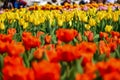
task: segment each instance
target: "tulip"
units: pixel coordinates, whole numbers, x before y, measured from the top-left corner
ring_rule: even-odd
[[[110,25],[106,25],[105,30],[106,32],[110,32],[112,30],[112,26]]]

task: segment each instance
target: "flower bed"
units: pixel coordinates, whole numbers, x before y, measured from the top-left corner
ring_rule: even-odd
[[[76,5],[72,6],[72,5],[67,4],[63,6],[51,6],[53,5],[39,6],[35,5],[27,9],[26,8],[10,10],[0,15],[0,80],[120,80],[120,70],[119,72],[120,63],[120,12],[118,4],[110,4],[104,5],[102,4],[80,5]],[[105,8],[103,9],[103,6],[107,6]],[[102,8],[101,10],[101,5],[102,5]]]

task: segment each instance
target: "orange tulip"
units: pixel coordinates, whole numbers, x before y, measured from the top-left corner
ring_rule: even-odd
[[[120,36],[120,33],[119,32],[111,31],[112,38],[113,37],[115,36],[118,37]]]
[[[101,54],[105,53],[108,57],[110,54],[110,46],[109,48],[108,44],[101,40],[99,43],[99,48],[100,54]]]
[[[117,44],[114,40],[114,42],[110,42],[108,45],[110,48],[111,52],[115,51],[117,48]]]
[[[39,59],[41,59],[43,55],[44,49],[43,48],[39,48],[34,52],[33,56],[34,54],[34,58]]]
[[[105,38],[108,38],[108,33],[102,32],[101,31],[99,35],[101,39],[103,38],[107,39]]]
[[[88,39],[88,41],[93,41],[94,37],[94,36],[93,32],[89,31],[85,31],[84,34]]]
[[[57,51],[58,59],[60,59],[60,61],[65,61],[70,62],[78,58],[80,58],[80,56],[78,52],[77,51],[76,47],[69,44],[64,44],[66,45],[61,46],[63,45],[57,46],[56,51]]]
[[[36,63],[38,62],[33,62],[32,66],[35,76],[35,80],[60,80],[60,65],[57,63],[51,63],[46,61],[42,61],[40,62]],[[48,67],[49,67],[49,68],[48,69]]]
[[[80,33],[77,35],[77,39],[80,41],[82,41],[82,37]]]
[[[7,53],[11,56],[19,56],[19,55],[24,53],[25,49],[23,45],[21,44],[23,43],[19,43],[13,42],[11,44],[10,42],[7,46]]]
[[[16,33],[16,29],[14,28],[9,28],[7,32],[7,33],[12,35],[12,36]]]
[[[58,62],[60,59],[60,55],[59,57],[55,49],[49,49],[51,50],[46,50],[46,54],[48,58],[49,61],[52,62]]]
[[[119,77],[120,73],[116,71],[116,72],[109,73],[104,75],[103,80],[120,80],[120,75]]]
[[[56,35],[59,41],[60,40],[64,42],[70,42],[71,41],[77,36],[78,32],[76,30],[72,29],[65,29],[61,28],[56,31]]]
[[[95,74],[87,74],[83,73],[85,74],[76,74],[75,80],[94,80],[95,78]]]
[[[85,66],[87,62],[91,62],[92,60],[92,58],[95,53],[97,49],[97,47],[95,43],[89,42],[83,42],[79,44],[77,44],[76,48],[77,46],[78,53],[79,53],[82,58],[83,56],[83,60],[82,65]]]
[[[120,37],[117,41],[117,42],[120,46]]]
[[[120,65],[120,60],[111,58],[111,59],[106,62],[98,62],[96,65],[97,68],[100,73],[100,75],[103,79],[104,80],[119,80],[120,78],[118,75],[120,75],[119,71],[120,73],[120,67],[119,69]]]
[[[7,56],[4,58],[4,66],[23,66],[23,61],[21,57],[17,57],[11,56],[13,57]]]
[[[59,39],[57,42],[57,45],[61,45],[62,43],[61,39],[60,41]]]
[[[6,46],[7,48],[7,43],[5,42],[0,41],[0,53],[5,53],[7,51]]]
[[[45,42],[46,44],[50,44],[51,40],[51,35],[46,35],[45,38]]]
[[[40,31],[38,31],[36,35],[37,38],[41,37],[40,36],[44,34],[44,32]]]
[[[28,68],[25,68],[23,62],[22,58],[20,57],[19,57],[11,56],[13,57],[7,56],[4,58],[4,66],[2,70],[3,76],[3,80],[36,80],[34,78],[34,74],[32,70]]]
[[[12,35],[8,34],[9,35],[4,34],[0,34],[0,40],[4,42],[11,42],[12,40]]]
[[[27,32],[23,32],[22,36],[22,40],[24,45],[26,49],[26,50],[30,50],[31,48],[40,47],[40,42],[38,38],[31,35],[31,33]]]
[[[10,66],[5,66],[2,70],[3,76],[3,80],[36,80],[34,79],[34,75],[33,71],[22,66],[14,66],[16,67]]]

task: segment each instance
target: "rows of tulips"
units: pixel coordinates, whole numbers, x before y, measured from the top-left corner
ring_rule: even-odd
[[[39,6],[35,5],[27,9],[25,8],[10,10],[0,15],[0,80],[120,80],[120,68],[119,70],[120,64],[120,12],[119,8],[114,9],[109,5],[103,5],[108,7],[107,9],[99,10],[95,5],[99,6],[104,4],[91,4],[92,7],[86,10],[80,10],[75,8],[71,10],[58,9],[53,9],[54,6],[56,8],[60,6],[45,5],[47,6]],[[65,7],[66,5],[73,6],[66,3],[63,7],[71,9],[71,7]],[[112,6],[119,5],[117,4],[112,4]],[[41,7],[44,7],[44,10],[41,10]],[[50,11],[48,8],[51,6]]]
[[[89,9],[94,7],[98,9],[99,10],[107,10],[109,6],[111,6],[113,10],[118,9],[120,9],[120,5],[118,4],[107,3],[107,4],[100,3],[96,4],[98,3],[92,3],[88,4],[90,3],[82,5],[75,4],[71,5],[72,4],[65,3],[65,4],[61,6],[55,5],[53,5],[47,4],[43,6],[39,6],[36,4],[35,4],[27,9],[32,10],[70,10],[74,9],[85,10],[85,11]]]

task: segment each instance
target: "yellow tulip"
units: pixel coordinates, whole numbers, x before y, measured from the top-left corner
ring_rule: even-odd
[[[61,20],[58,21],[58,26],[62,27],[61,26],[63,25],[63,21]]]
[[[25,20],[21,18],[19,21],[19,24],[22,25],[25,23]]]
[[[119,15],[117,13],[113,13],[113,21],[116,22],[118,21]]]
[[[100,19],[98,18],[96,18],[96,22],[99,23],[100,23]]]
[[[80,20],[84,22],[87,22],[88,20],[88,18],[85,13],[82,13],[78,15]]]
[[[106,14],[106,18],[108,19],[112,19],[112,14],[110,12]]]
[[[34,19],[34,23],[35,25],[39,25],[40,23],[41,22],[37,19]]]
[[[90,30],[91,26],[89,24],[85,24],[85,28],[86,30]]]
[[[88,17],[86,16],[82,18],[83,23],[84,22],[87,22],[88,21]]]
[[[110,32],[112,30],[112,26],[110,25],[106,25],[105,30],[106,32]]]
[[[0,29],[3,30],[5,29],[5,27],[4,23],[0,23]]]
[[[108,12],[112,12],[112,7],[110,5],[108,8]]]
[[[106,12],[104,11],[100,11],[96,14],[97,18],[101,21],[106,15]]]
[[[23,29],[26,29],[28,26],[29,25],[28,22],[25,22],[23,25]]]
[[[91,18],[90,17],[89,24],[91,26],[95,26],[96,24],[96,23],[95,19]]]

